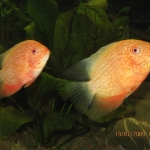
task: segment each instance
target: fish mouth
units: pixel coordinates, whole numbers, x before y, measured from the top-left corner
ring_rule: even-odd
[[[48,60],[50,55],[50,51],[48,51],[48,53],[47,51],[45,55],[41,60],[40,66],[35,69],[33,75],[35,77],[39,76],[39,75],[42,71],[47,62],[47,60]]]
[[[43,57],[41,61],[42,63],[41,67],[44,67],[48,60],[50,56],[50,52],[51,51],[47,50],[44,57]]]
[[[50,56],[50,51],[46,49],[44,54],[40,60],[41,61],[37,64],[36,69],[41,69],[42,70],[46,64]]]
[[[150,68],[150,55],[147,60],[147,63]]]

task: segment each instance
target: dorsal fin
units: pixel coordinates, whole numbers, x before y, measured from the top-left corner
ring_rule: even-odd
[[[90,70],[92,69],[93,63],[89,61],[88,62],[88,58],[83,60],[79,62],[78,62],[70,67],[63,73],[63,77],[64,77],[70,80],[81,81],[86,81],[90,80]],[[88,68],[87,66],[88,64]]]
[[[63,74],[63,76],[67,78],[68,79],[78,81],[89,81],[91,76],[91,74],[94,64],[96,64],[96,60],[97,62],[100,58],[103,52],[107,50],[110,46],[113,46],[111,45],[115,43],[112,43],[108,45],[101,48],[95,53],[89,57],[80,61],[81,62],[78,62],[67,69]]]

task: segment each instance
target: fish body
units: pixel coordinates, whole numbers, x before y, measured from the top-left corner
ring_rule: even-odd
[[[8,50],[4,53],[0,55],[0,98],[2,98],[7,97],[12,95],[22,88],[22,87],[26,87],[33,83],[34,81],[38,76],[41,72],[45,65],[49,57],[50,53],[50,52],[45,46],[38,42],[33,40],[27,40],[22,42],[21,42]]]
[[[124,40],[117,42],[112,43],[101,48],[94,54],[87,58],[78,62],[70,67],[64,72],[64,76],[69,79],[75,81],[65,85],[64,88],[65,93],[71,93],[68,97],[78,110],[82,113],[88,112],[90,119],[96,120],[108,114],[118,108],[128,96],[134,92],[148,75],[150,70],[150,43],[144,41],[138,40],[130,39],[128,40]]]

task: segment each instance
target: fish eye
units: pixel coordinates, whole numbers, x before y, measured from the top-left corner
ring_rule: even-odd
[[[35,54],[37,53],[37,49],[32,49],[32,53]]]
[[[136,54],[140,52],[140,48],[137,47],[133,47],[132,50],[132,52]]]

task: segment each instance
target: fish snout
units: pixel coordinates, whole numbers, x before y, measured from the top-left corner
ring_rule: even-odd
[[[46,48],[45,51],[45,53],[43,57],[41,62],[42,66],[43,67],[44,67],[50,56],[50,50]]]
[[[148,58],[147,64],[150,69],[150,55]]]

